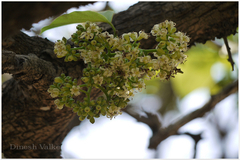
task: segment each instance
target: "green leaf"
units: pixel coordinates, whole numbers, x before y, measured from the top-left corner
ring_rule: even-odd
[[[111,23],[114,12],[115,11],[105,11],[101,12],[87,11],[76,11],[74,12],[70,12],[72,13],[62,15],[56,18],[50,25],[46,26],[41,29],[41,33],[42,33],[47,30],[57,27],[59,27],[65,25],[76,23],[80,23],[88,21],[93,22],[103,22],[107,23],[113,28],[114,32],[116,31],[112,23]]]
[[[113,14],[114,16],[114,11],[111,11],[109,10],[107,11],[97,12],[102,15],[111,23],[112,22]]]

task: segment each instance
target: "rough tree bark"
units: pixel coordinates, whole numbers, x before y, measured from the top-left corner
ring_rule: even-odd
[[[60,157],[61,150],[60,147],[63,140],[66,135],[72,128],[80,123],[70,109],[66,107],[62,110],[57,110],[53,103],[53,100],[47,92],[48,87],[52,84],[54,78],[62,73],[64,73],[74,78],[80,78],[82,75],[81,71],[84,66],[83,61],[64,63],[62,59],[57,59],[53,52],[54,43],[40,37],[30,37],[21,32],[5,39],[2,44],[2,73],[8,73],[13,74],[13,78],[5,82],[2,86],[2,145],[4,156],[11,158],[51,158]],[[141,2],[131,7],[127,10],[116,14],[113,19],[113,23],[118,31],[119,35],[126,32],[145,30],[146,32],[150,31],[153,25],[161,22],[167,19],[176,22],[179,30],[187,33],[191,38],[191,46],[195,43],[203,43],[216,37],[220,38],[236,33],[236,29],[238,25],[238,2],[220,3],[182,3],[178,2],[174,3],[158,2]],[[149,40],[143,41],[143,48],[151,48],[155,45],[153,37]],[[154,148],[162,140],[155,137],[150,140],[156,139],[150,148]],[[100,24],[104,29],[111,32],[110,26],[104,24]],[[159,133],[159,126],[152,126],[154,133]],[[94,91],[92,97],[98,97],[101,93],[97,90]],[[21,149],[11,149],[14,145]],[[43,149],[44,144],[49,149]],[[20,30],[15,28],[14,31]],[[24,13],[28,13],[27,9]],[[29,148],[21,148],[25,146]],[[80,100],[84,97],[79,97]],[[172,135],[171,132],[168,136]]]
[[[18,32],[23,28],[27,30],[31,29],[32,23],[36,23],[46,18],[54,16],[58,16],[63,13],[68,9],[72,7],[76,7],[83,6],[89,4],[94,3],[94,1],[90,2],[76,2],[72,3],[60,2],[29,2],[20,2],[16,3],[8,2],[3,2],[2,5],[2,22],[3,20],[2,29],[2,37],[3,39],[14,34]]]

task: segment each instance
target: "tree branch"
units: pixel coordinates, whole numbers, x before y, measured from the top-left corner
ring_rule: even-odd
[[[158,118],[159,117],[155,114],[150,113],[146,112],[145,112],[147,116],[147,117],[137,115],[139,114],[134,114],[127,109],[131,107],[131,105],[128,105],[125,109],[121,110],[125,112],[136,119],[137,121],[147,124],[151,129],[153,133],[157,132],[162,125]]]
[[[196,157],[197,151],[197,146],[198,142],[202,139],[202,132],[198,134],[194,134],[187,132],[183,132],[185,133],[179,133],[176,135],[187,135],[191,137],[194,141],[194,150],[193,159],[197,158]]]
[[[162,22],[166,20],[173,20],[176,24],[176,28],[180,31],[186,33],[191,38],[190,47],[196,43],[204,43],[208,40],[214,40],[215,37],[220,38],[236,33],[236,30],[238,26],[238,2],[175,2],[140,2],[130,7],[128,10],[115,14],[113,18],[113,23],[115,27],[118,31],[119,35],[129,32],[137,32],[141,30],[144,30],[149,33],[153,26],[158,23]],[[143,41],[142,48],[152,48],[156,43],[154,37]],[[107,24],[101,24],[107,31],[112,32],[111,27]]]
[[[187,123],[196,118],[204,116],[204,115],[215,107],[215,105],[225,98],[234,93],[238,90],[238,80],[237,80],[223,89],[222,91],[217,94],[212,96],[210,100],[201,108],[194,111],[184,116],[172,124],[165,128],[161,128],[157,131],[159,132],[154,133],[150,140],[149,148],[152,149],[156,149],[159,144],[160,143],[167,138],[172,135],[178,134],[177,133],[178,129]]]
[[[33,23],[36,23],[51,16],[57,16],[61,14],[71,7],[76,7],[83,6],[89,4],[94,3],[94,1],[90,2],[70,2],[72,3],[66,2],[2,2],[2,38],[4,39],[8,36],[13,35],[18,32],[23,28],[28,29],[26,30],[30,29]]]
[[[234,71],[234,64],[235,64],[232,58],[232,56],[228,42],[227,37],[223,37],[225,45],[226,45],[226,47],[228,54],[228,58],[229,56],[228,60],[231,64],[232,68],[232,71]]]

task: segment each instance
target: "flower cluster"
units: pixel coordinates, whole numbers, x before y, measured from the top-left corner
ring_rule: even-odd
[[[188,48],[187,47],[188,43],[190,40],[188,36],[181,32],[176,32],[175,23],[171,21],[165,21],[165,22],[158,24],[154,25],[153,29],[151,31],[152,35],[156,37],[156,41],[159,42],[157,46],[156,47],[157,52],[154,52],[154,56],[158,58],[153,62],[153,69],[159,69],[160,67],[160,71],[158,75],[161,79],[168,79],[174,71],[176,72],[175,68],[186,60],[187,56],[183,53],[186,52]]]
[[[73,108],[73,111],[78,114],[81,121],[88,117],[91,123],[94,123],[94,119],[102,115],[112,118],[122,113],[121,109],[125,108],[130,97],[133,97],[135,92],[140,91],[145,87],[144,77],[149,78],[155,76],[157,71],[161,71],[156,75],[161,79],[168,79],[175,74],[182,71],[176,68],[179,64],[184,62],[187,56],[183,53],[187,51],[187,44],[190,40],[186,35],[181,32],[176,32],[175,24],[170,21],[165,21],[165,22],[155,25],[151,32],[153,36],[156,36],[156,41],[159,42],[155,49],[143,49],[139,48],[141,39],[148,39],[149,35],[143,31],[126,33],[119,37],[117,37],[107,32],[103,32],[96,24],[88,22],[85,23],[85,27],[78,25],[76,33],[73,34],[71,39],[75,46],[68,45],[66,38],[64,38],[55,43],[54,51],[58,58],[65,57],[65,61],[77,61],[81,58],[88,67],[83,69],[83,74],[81,80],[85,83],[81,85],[76,85],[77,79],[73,80],[69,77],[62,74],[61,77],[56,77],[53,85],[51,85],[48,91],[53,98],[60,97],[54,101],[60,110],[64,105]],[[90,94],[93,87],[100,89],[104,93],[105,97],[99,97],[95,100],[90,100]],[[82,94],[82,93],[86,95],[83,102],[77,101],[76,103],[73,97]],[[87,91],[82,88],[88,87]]]

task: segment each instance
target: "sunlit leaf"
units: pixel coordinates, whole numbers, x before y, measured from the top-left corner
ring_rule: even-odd
[[[47,30],[57,27],[59,27],[65,25],[76,23],[80,23],[88,21],[93,22],[103,22],[108,23],[115,31],[115,29],[112,23],[111,23],[114,12],[112,11],[95,12],[93,11],[77,11],[73,12],[70,12],[72,13],[62,15],[56,18],[50,25],[46,26],[41,29],[41,33],[42,33]]]

